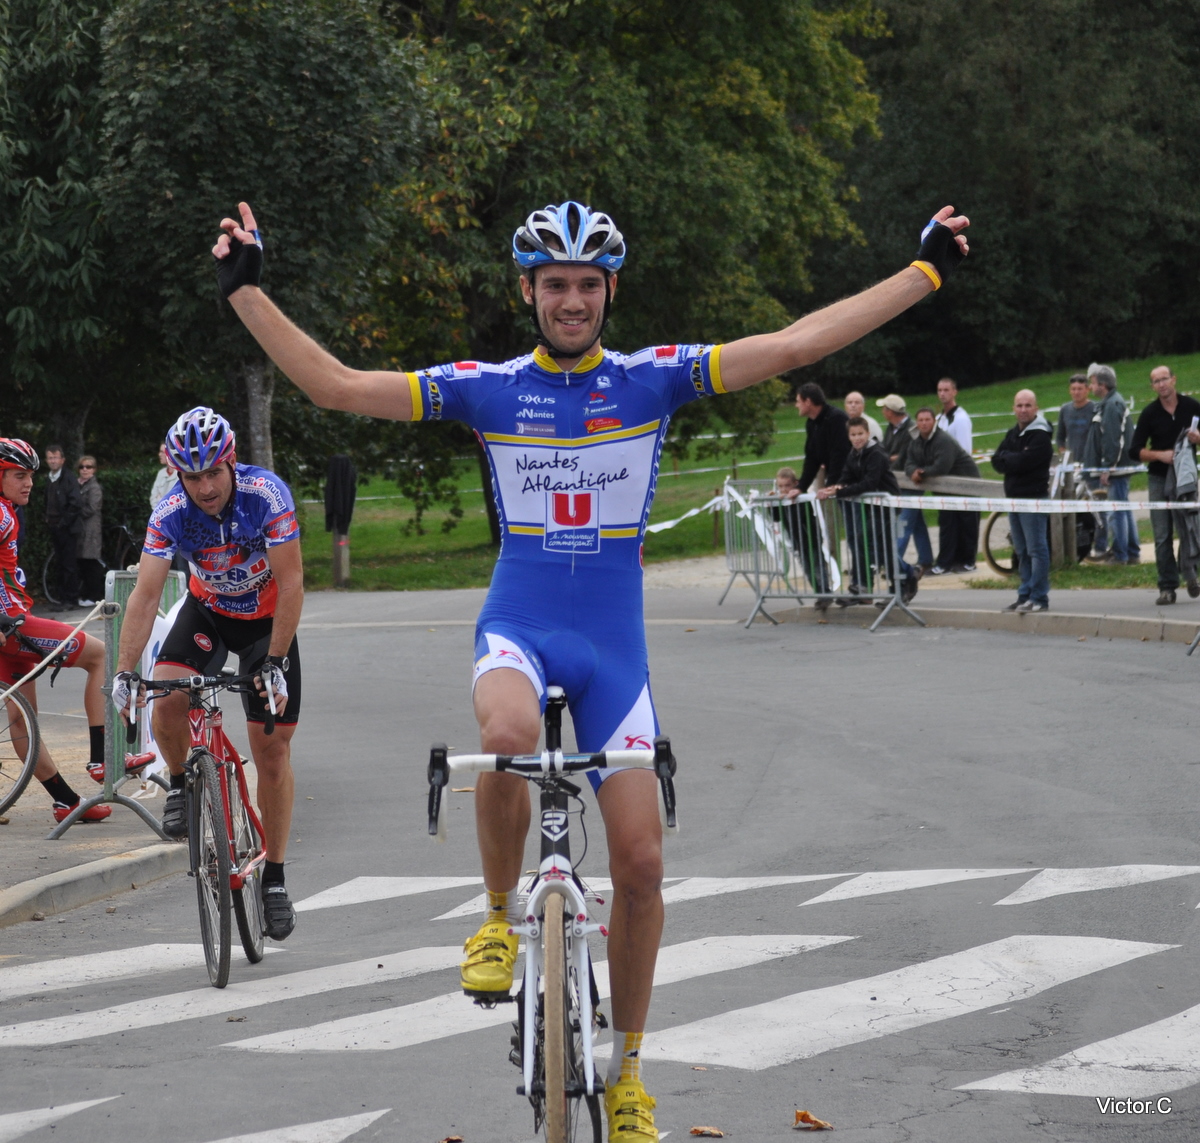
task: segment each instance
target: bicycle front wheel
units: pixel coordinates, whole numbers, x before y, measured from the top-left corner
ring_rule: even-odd
[[[64,602],[59,596],[58,573],[58,561],[56,553],[52,551],[46,558],[42,571],[42,585],[45,598],[52,605],[58,605]]]
[[[0,814],[11,807],[23,793],[35,769],[40,747],[40,736],[36,715],[30,703],[18,690],[5,699],[4,723],[0,728]]]
[[[1017,560],[1013,549],[1007,513],[996,512],[989,516],[984,526],[981,546],[987,563],[993,570],[1002,575],[1014,575],[1017,571]]]
[[[232,904],[243,949],[250,964],[259,963],[263,958],[265,924],[261,892],[261,880],[262,864],[244,877],[241,888],[232,890]],[[261,853],[262,842],[250,816],[249,810],[242,798],[236,770],[230,770],[228,783],[234,860],[238,869]]]
[[[190,836],[192,840],[201,930],[209,978],[214,987],[223,988],[228,982],[231,946],[231,928],[230,849],[218,768],[212,754],[201,750],[194,758],[190,808]]]
[[[579,982],[574,979],[570,963],[570,944],[564,928],[571,918],[564,915],[563,897],[552,893],[546,900],[542,924],[543,938],[544,1069],[545,1107],[544,1127],[546,1143],[601,1143],[601,1121],[598,1096],[586,1096],[580,1041],[582,1033],[578,997]]]

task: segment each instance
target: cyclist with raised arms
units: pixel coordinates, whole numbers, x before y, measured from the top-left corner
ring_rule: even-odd
[[[155,660],[155,678],[213,674],[221,669],[230,650],[239,656],[240,673],[258,673],[258,695],[243,694],[250,750],[257,770],[257,798],[265,833],[266,853],[262,884],[266,936],[283,941],[293,930],[296,916],[285,887],[283,867],[292,813],[294,786],[289,749],[301,709],[301,674],[296,633],[303,602],[303,575],[298,525],[291,491],[277,475],[263,468],[237,463],[235,435],[225,418],[204,406],[184,413],[166,435],[165,451],[179,478],[151,514],[135,587],[127,603],[119,644],[112,701],[127,720],[131,698],[142,682],[135,672],[152,631],[166,578],[177,551],[190,563],[189,593]],[[184,764],[189,747],[188,695],[176,691],[153,702],[154,734],[171,776],[162,822],[163,832],[174,838],[187,837]],[[273,735],[266,735],[263,724],[268,709],[262,675],[269,675],[277,714]]]
[[[9,632],[0,631],[0,693],[34,670],[67,636],[71,636],[51,664],[55,670],[62,666],[83,668],[87,673],[83,702],[89,725],[90,751],[89,772],[102,778],[104,759],[104,643],[82,632],[72,636],[72,625],[31,615],[32,600],[27,591],[25,576],[18,564],[19,524],[16,509],[28,505],[33,486],[33,475],[40,466],[38,455],[28,442],[15,438],[0,438],[0,616]],[[34,773],[52,799],[55,820],[62,822],[81,800],[59,771],[45,742],[41,742]],[[111,815],[111,807],[102,804],[89,807],[77,821],[100,822]],[[37,711],[36,676],[20,688]],[[16,718],[14,703],[9,717]],[[21,729],[14,724],[12,731],[19,734]]]
[[[650,692],[642,608],[641,546],[670,415],[689,400],[739,390],[820,359],[873,330],[934,291],[966,252],[965,219],[946,207],[926,226],[915,263],[883,282],[774,332],[720,345],[660,345],[628,356],[602,349],[601,339],[626,251],[622,236],[609,216],[570,201],[533,212],[512,239],[523,299],[530,308],[538,344],[533,353],[499,365],[466,361],[406,373],[350,370],[293,325],[259,288],[263,244],[248,204],[239,204],[240,222],[226,218],[214,250],[220,288],[253,336],[285,374],[319,406],[398,420],[460,419],[474,429],[487,453],[504,536],[501,553],[477,624],[473,700],[484,752],[514,755],[536,751],[547,684],[561,685],[568,696],[579,751],[649,747],[658,727]],[[655,776],[648,770],[590,773],[605,823],[614,891],[608,945],[615,1043],[605,1099],[611,1143],[656,1140],[652,1100],[641,1083],[639,1057],[663,921],[661,837]],[[476,790],[476,822],[490,910],[482,929],[466,943],[461,985],[469,995],[485,998],[509,993],[518,939],[507,932],[520,913],[516,897],[531,809],[525,782],[511,774],[480,774]]]

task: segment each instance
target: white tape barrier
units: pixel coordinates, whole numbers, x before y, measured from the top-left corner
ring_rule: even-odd
[[[965,511],[1057,514],[1110,513],[1118,511],[1144,511],[1148,510],[1193,511],[1200,510],[1200,502],[1154,502],[1138,501],[1021,499],[956,496],[903,496],[895,497],[884,494],[867,494],[855,499],[904,509],[911,508]]]
[[[680,517],[672,520],[649,525],[646,529],[646,533],[656,533],[673,528],[684,521],[705,512],[711,512],[724,509],[725,503],[724,496],[716,496],[702,506],[690,510]]]

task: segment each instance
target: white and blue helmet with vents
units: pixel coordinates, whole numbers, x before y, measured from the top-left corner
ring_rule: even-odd
[[[626,252],[623,236],[609,216],[574,201],[569,201],[557,206],[551,205],[531,213],[524,224],[515,232],[512,243],[514,260],[523,271],[547,264],[593,264],[609,272],[616,272],[622,267]]]

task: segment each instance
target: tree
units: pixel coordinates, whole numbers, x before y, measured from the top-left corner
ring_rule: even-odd
[[[136,305],[185,371],[226,377],[231,408],[252,462],[272,467],[271,409],[275,371],[217,292],[211,254],[217,222],[243,200],[253,203],[268,252],[263,284],[300,325],[321,337],[336,338],[368,293],[367,267],[388,235],[389,213],[380,201],[384,190],[399,181],[404,158],[422,130],[413,52],[388,35],[364,0],[128,0],[117,9],[105,30],[104,144],[109,173],[102,184],[121,277],[137,285]]]
[[[1094,360],[1200,348],[1195,312],[1200,304],[1200,203],[1194,191],[1200,175],[1200,13],[1195,4],[1155,0],[885,0],[892,37],[859,45],[883,105],[882,139],[848,156],[848,167],[862,198],[850,211],[867,239],[865,247],[822,246],[829,268],[818,294],[827,299],[864,285],[912,255],[920,223],[938,206],[951,201],[972,217],[971,256],[949,289],[828,362],[820,370],[834,387],[925,389],[947,371],[968,383]]]

